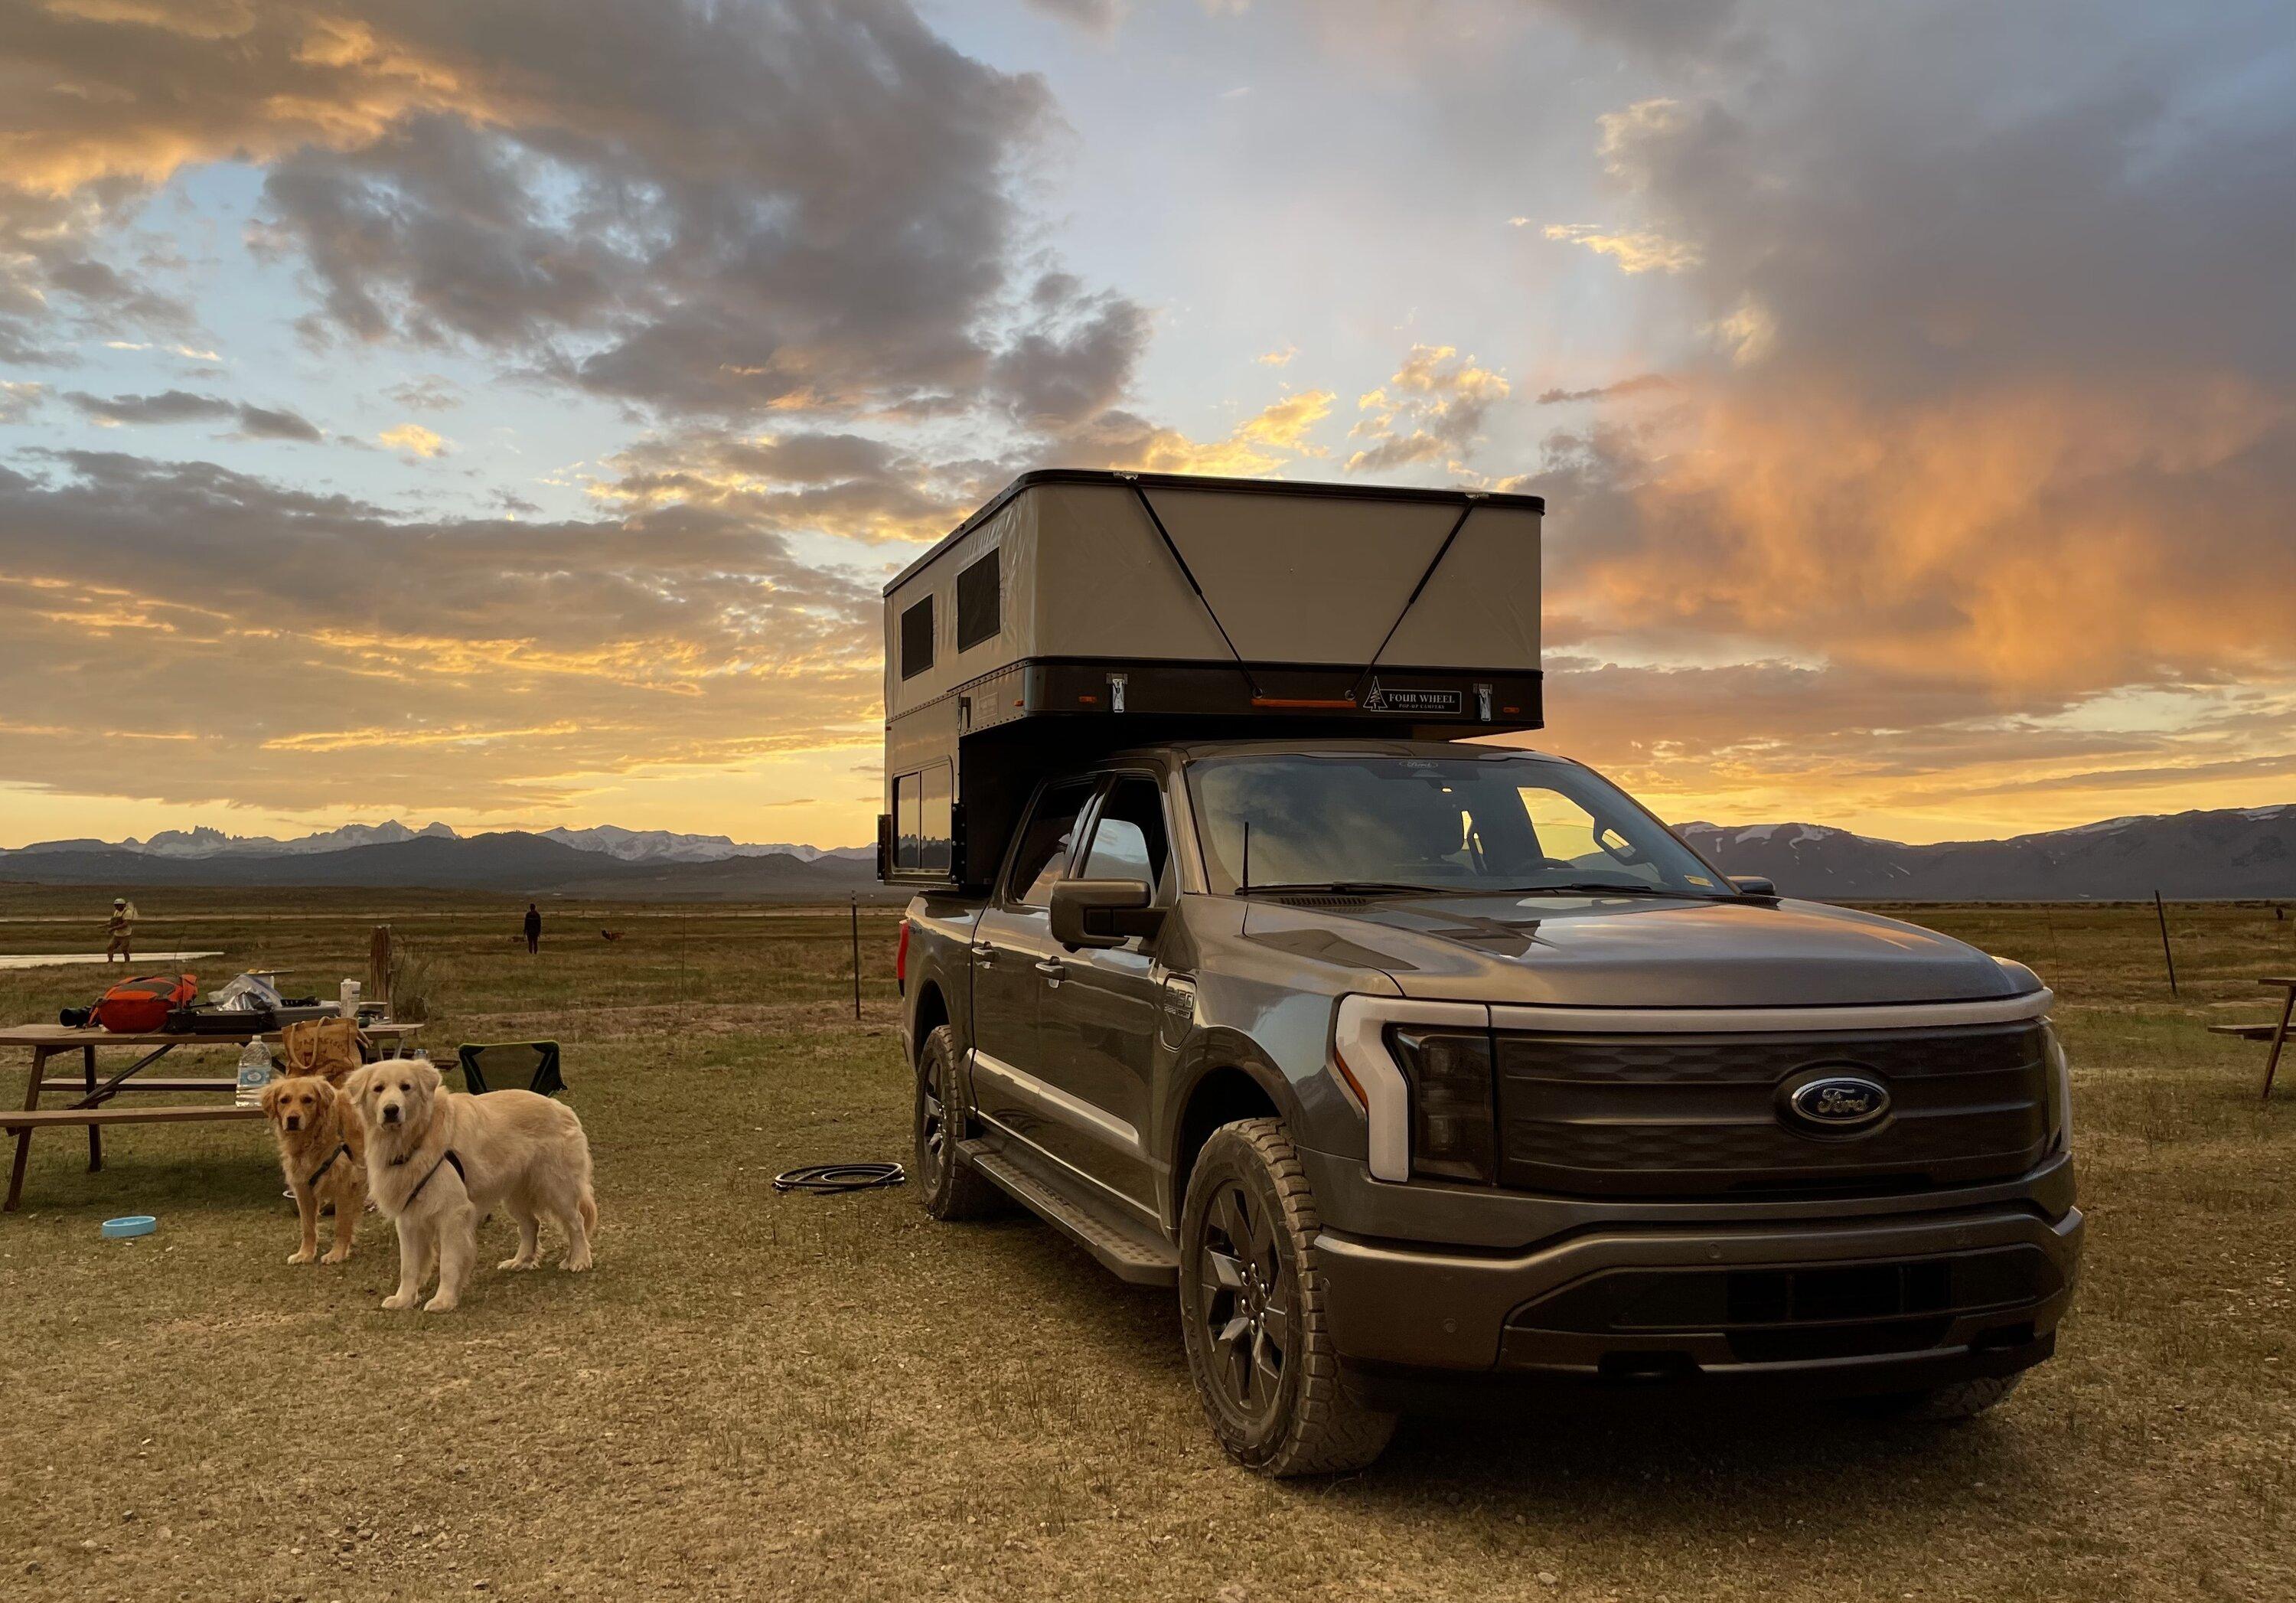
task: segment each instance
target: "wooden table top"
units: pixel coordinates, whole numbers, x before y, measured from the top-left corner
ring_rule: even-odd
[[[71,1028],[56,1023],[0,1028],[0,1047],[82,1048],[86,1047],[143,1047],[202,1044],[242,1045],[258,1036],[256,1031],[186,1033],[154,1032],[120,1033],[93,1027]],[[400,1039],[421,1032],[421,1023],[381,1021],[360,1025],[370,1038]],[[260,1032],[263,1040],[278,1040],[279,1031]]]

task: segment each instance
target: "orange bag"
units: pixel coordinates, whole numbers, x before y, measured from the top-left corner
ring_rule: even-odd
[[[152,1033],[165,1029],[168,1015],[176,1007],[189,1006],[198,997],[194,974],[146,976],[123,981],[109,988],[92,1007],[90,1022],[109,1032],[122,1033]]]

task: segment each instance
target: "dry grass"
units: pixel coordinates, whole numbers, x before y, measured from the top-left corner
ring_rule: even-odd
[[[76,1136],[39,1139],[24,1214],[0,1219],[0,1594],[29,1598],[879,1597],[1142,1599],[2283,1599],[2296,1595],[2295,1106],[2256,1101],[2261,1048],[2203,1035],[2201,1022],[2263,1014],[2251,975],[2296,967],[2295,926],[2253,908],[2174,908],[2184,999],[2168,999],[2149,908],[1923,909],[1921,918],[2034,964],[2057,985],[2074,1054],[2090,1266],[2061,1356],[1991,1419],[1943,1434],[1796,1418],[1498,1410],[1476,1421],[1412,1421],[1374,1473],[1327,1484],[1268,1485],[1228,1467],[1199,1421],[1167,1295],[1119,1287],[1050,1231],[1022,1220],[934,1227],[905,1192],[776,1199],[767,1179],[802,1160],[905,1156],[906,1090],[894,1041],[888,918],[865,912],[867,1016],[850,1019],[845,914],[709,908],[558,912],[541,962],[511,942],[520,906],[465,898],[280,892],[251,913],[209,892],[139,894],[152,946],[225,946],[214,975],[259,960],[319,991],[363,970],[368,925],[387,917],[452,977],[438,1043],[554,1033],[599,1158],[600,1270],[588,1278],[480,1272],[463,1311],[439,1319],[382,1313],[394,1251],[373,1226],[344,1270],[287,1267],[294,1228],[260,1130],[244,1125],[121,1130],[93,1177]],[[102,908],[77,892],[0,891],[0,949],[54,949],[55,919]],[[92,990],[93,970],[0,974],[0,1017],[37,1018]],[[160,1214],[161,1233],[135,1244],[102,1243],[96,1222],[133,1208]]]

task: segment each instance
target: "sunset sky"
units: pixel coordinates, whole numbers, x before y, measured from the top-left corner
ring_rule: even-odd
[[[475,828],[611,823],[840,845],[869,839],[877,806],[879,586],[1016,471],[1054,464],[1529,489],[1547,496],[1547,748],[1595,763],[1673,820],[1819,820],[1911,841],[1999,834],[2132,813],[2296,801],[2296,10],[2262,4],[1576,0],[0,0],[0,845],[193,826],[274,834],[392,817]]]

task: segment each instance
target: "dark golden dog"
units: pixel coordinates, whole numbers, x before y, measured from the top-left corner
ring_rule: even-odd
[[[367,1195],[365,1130],[354,1102],[323,1077],[305,1076],[274,1081],[264,1089],[260,1105],[276,1139],[283,1171],[297,1202],[302,1239],[290,1263],[309,1263],[316,1254],[317,1220],[323,1204],[332,1204],[335,1220],[332,1243],[323,1262],[338,1264],[348,1257]]]

